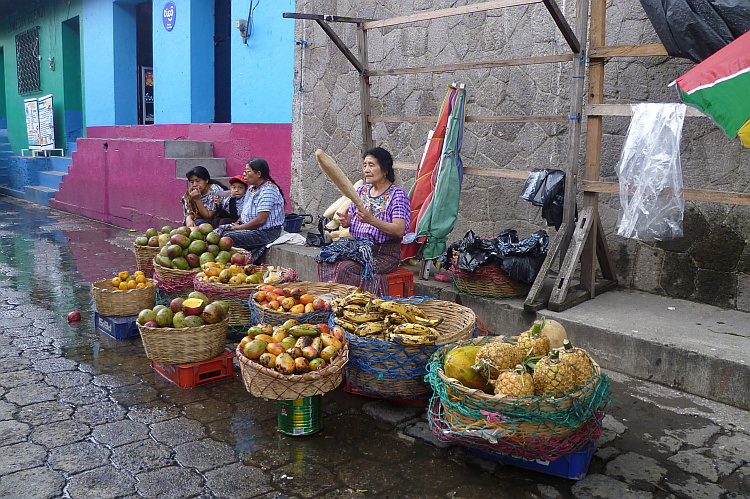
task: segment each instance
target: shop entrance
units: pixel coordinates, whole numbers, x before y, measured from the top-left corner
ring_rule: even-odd
[[[138,124],[154,124],[154,94],[153,61],[152,6],[152,2],[148,1],[136,4],[136,52],[138,72]]]
[[[64,104],[65,148],[68,155],[75,149],[76,139],[84,136],[83,109],[82,80],[79,19],[77,16],[62,23],[63,71],[63,80]]]
[[[215,116],[214,121],[218,123],[231,123],[231,34],[232,24],[230,0],[215,0],[215,9],[214,46],[215,58],[214,73],[215,83],[214,87],[215,95]]]

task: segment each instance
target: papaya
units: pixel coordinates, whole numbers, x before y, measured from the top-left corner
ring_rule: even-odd
[[[481,374],[471,368],[475,361],[477,353],[481,347],[476,344],[452,349],[447,353],[444,363],[444,372],[447,377],[456,379],[463,385],[469,388],[478,389],[490,394],[494,394],[494,388]]]

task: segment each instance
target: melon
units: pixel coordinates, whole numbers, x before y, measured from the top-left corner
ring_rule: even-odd
[[[550,339],[550,347],[551,349],[563,347],[563,340],[567,339],[567,335],[563,326],[555,320],[547,319],[543,317],[541,320],[535,321],[535,323],[539,323],[542,327],[541,334]]]
[[[447,353],[444,363],[444,372],[447,377],[456,379],[463,385],[469,388],[478,389],[490,394],[494,394],[494,388],[480,373],[472,369],[477,353],[481,347],[477,345],[471,345],[462,347],[454,348]]]

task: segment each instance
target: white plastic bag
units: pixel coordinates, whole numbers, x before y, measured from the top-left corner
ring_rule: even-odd
[[[683,187],[679,149],[686,107],[682,104],[643,103],[631,105],[632,118],[617,168],[620,188],[620,210],[618,226],[618,235],[647,242],[673,239],[682,236],[682,224],[684,208]]]

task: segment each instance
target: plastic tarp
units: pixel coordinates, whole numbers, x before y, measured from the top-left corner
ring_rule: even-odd
[[[750,30],[750,0],[640,0],[649,19],[669,55],[676,57],[687,58],[697,62],[702,61],[743,34]]]

